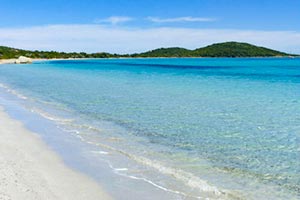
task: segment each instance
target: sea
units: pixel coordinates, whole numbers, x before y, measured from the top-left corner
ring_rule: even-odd
[[[37,61],[30,64],[19,65],[9,64],[0,65],[0,104],[10,116],[23,122],[26,127],[39,135],[53,151],[57,152],[68,166],[83,173],[97,181],[113,198],[122,200],[161,199],[300,199],[300,58],[147,58],[143,59],[94,59]]]

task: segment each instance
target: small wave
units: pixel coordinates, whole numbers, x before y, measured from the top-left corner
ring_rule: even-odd
[[[70,123],[75,120],[72,119],[60,118],[52,115],[46,112],[39,109],[33,108],[29,110],[32,111],[30,112],[36,113],[45,118],[49,120],[57,122],[62,124],[69,123]]]
[[[103,151],[91,151],[92,153],[97,154],[101,154],[105,155],[109,154],[109,152]]]
[[[65,132],[78,134],[81,132],[77,130],[72,130],[63,128],[59,126],[56,127]]]
[[[21,94],[15,90],[12,89],[8,86],[1,83],[0,84],[0,88],[3,88],[4,89],[9,93],[19,98],[25,100],[29,98]]]
[[[69,126],[74,127],[81,129],[86,129],[90,131],[94,131],[99,133],[103,132],[103,130],[96,127],[84,124],[79,124],[81,125],[77,124],[69,124]]]
[[[104,144],[88,141],[87,141],[82,138],[85,142],[111,150],[119,153],[141,164],[152,168],[163,174],[174,178],[180,181],[190,188],[196,189],[204,194],[206,194],[209,196],[214,196],[218,198],[242,199],[239,195],[230,191],[220,189],[216,187],[211,185],[207,182],[196,176],[188,172],[182,170],[169,167],[165,166],[157,161],[151,160],[147,158],[134,155],[130,154],[126,152]],[[170,192],[170,191],[174,192],[178,194],[187,194],[177,191],[173,191],[163,187],[145,178],[140,178],[130,175],[125,176],[131,176],[131,178],[140,179],[145,181],[159,188]],[[116,172],[119,171],[113,168]]]
[[[192,174],[179,169],[176,169],[169,167],[164,166],[158,162],[143,157],[133,156],[135,155],[130,155],[130,157],[134,160],[147,166],[149,166],[157,170],[161,173],[171,176],[181,181],[187,185],[188,186],[199,190],[203,192],[206,192],[211,193],[217,196],[220,196],[225,193],[217,188],[217,187],[211,185],[205,181],[197,177]]]
[[[143,177],[139,177],[132,175],[125,174],[123,173],[119,173],[122,171],[128,171],[128,168],[117,168],[113,167],[113,166],[109,161],[105,160],[102,161],[105,161],[114,172],[115,174],[126,177],[131,179],[145,181],[143,182],[149,183],[149,184],[154,186],[155,187],[165,191],[168,192],[184,196],[189,197],[193,197],[199,199],[203,199],[200,197],[196,197],[186,194],[186,193],[175,190],[172,190],[162,186],[148,179]]]
[[[48,105],[56,109],[68,112],[70,112],[70,110],[68,109],[62,104],[56,102],[52,102],[39,99],[33,99],[38,103],[39,103],[43,105],[47,105],[48,107]]]
[[[116,168],[113,170],[118,171],[128,171],[128,168]]]

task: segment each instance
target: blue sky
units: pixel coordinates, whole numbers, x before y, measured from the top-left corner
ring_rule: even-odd
[[[120,52],[124,53],[129,52],[142,51],[163,46],[182,46],[188,48],[197,48],[215,42],[234,40],[248,42],[290,52],[300,53],[300,0],[250,0],[149,0],[39,0],[0,0],[0,45],[6,45],[32,49],[99,52],[98,51]]]

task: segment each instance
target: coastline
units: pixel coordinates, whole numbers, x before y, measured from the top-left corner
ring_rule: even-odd
[[[96,199],[101,199],[105,200],[112,199],[96,182],[84,175],[71,169],[64,165],[63,161],[34,133],[29,131],[18,121],[10,118],[0,106],[0,133],[1,137],[0,144],[0,172],[0,199],[72,199],[76,200],[87,199],[93,200]]]
[[[191,58],[206,59],[218,59],[218,58],[222,59],[226,58],[231,59],[261,59],[270,58],[275,59],[273,58],[283,59],[281,58],[291,59],[300,58],[300,56],[271,56],[267,57],[120,57],[102,58],[53,58],[49,59],[43,58],[36,58],[30,59],[33,61],[31,62],[42,61],[46,61],[65,60],[81,60],[100,59],[105,59],[103,60],[112,59],[167,59],[187,59]],[[0,59],[0,65],[3,64],[17,64],[15,63],[17,59]]]
[[[63,58],[47,59],[39,58],[30,59],[32,60],[32,62],[40,61],[55,60],[74,60],[74,58],[69,58],[65,59]],[[0,59],[0,64],[17,64],[15,63],[17,59]]]

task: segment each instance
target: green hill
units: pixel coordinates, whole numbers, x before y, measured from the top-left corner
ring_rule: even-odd
[[[289,54],[282,52],[270,49],[264,47],[260,47],[246,43],[232,42],[227,42],[223,43],[219,43],[200,48],[194,50],[190,50],[183,48],[176,47],[168,48],[161,48],[146,52],[142,53],[138,53],[129,55],[128,54],[124,55],[105,53],[92,53],[90,54],[82,52],[78,53],[76,52],[70,53],[51,51],[31,51],[13,48],[2,46],[0,46],[0,59],[18,58],[20,56],[24,56],[32,58],[44,58],[48,59],[55,58],[101,58],[124,57],[255,57],[296,56],[296,55]]]
[[[210,45],[205,47],[192,50],[185,49],[181,48],[163,48],[154,50],[139,54],[133,54],[132,57],[264,57],[287,56],[294,56],[283,52],[277,51],[263,47],[260,47],[246,43],[232,42],[226,42],[224,43],[219,43]]]
[[[193,55],[197,57],[263,57],[282,56],[289,56],[289,54],[274,50],[263,47],[260,47],[246,43],[230,42],[225,42],[227,43],[223,43],[213,44],[206,47],[197,49],[193,51]]]

